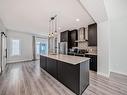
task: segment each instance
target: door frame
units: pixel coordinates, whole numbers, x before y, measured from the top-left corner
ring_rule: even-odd
[[[5,45],[6,43],[6,50],[5,48],[6,54],[6,56],[5,57],[7,61],[7,37],[5,33],[3,32],[1,32],[1,39],[0,38],[1,42],[1,74],[3,71],[3,56],[2,52],[3,48],[2,50],[3,46],[3,38],[2,37],[5,36],[6,41]]]
[[[38,56],[37,53],[36,47],[37,43],[38,42],[46,44],[47,49],[46,50],[46,54],[48,54],[48,45],[49,47],[48,42],[48,38],[46,38],[36,37],[35,44],[35,54],[36,60],[40,59],[40,53]]]

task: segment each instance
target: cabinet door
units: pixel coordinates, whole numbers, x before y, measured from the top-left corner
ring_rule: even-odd
[[[78,93],[79,83],[79,70],[78,66],[74,65],[73,65],[59,61],[58,62],[58,80],[66,86],[76,93]]]
[[[41,56],[40,57],[40,67],[44,69],[45,70],[47,70],[47,57]]]
[[[64,33],[62,31],[60,34],[60,41],[63,42],[64,42]]]
[[[60,41],[63,42],[67,42],[68,40],[68,31],[63,31],[65,32],[61,32],[61,34]]]
[[[77,39],[78,41],[78,31],[76,30],[72,30],[71,33],[71,39],[74,43]]]
[[[64,41],[67,42],[68,42],[68,31],[65,31],[64,36]]]
[[[97,56],[92,55],[94,56],[90,57],[92,58],[92,63],[91,66],[92,64],[92,69],[93,71],[97,71]]]
[[[78,40],[78,34],[77,30],[72,30],[70,34],[70,38],[71,48],[73,47],[77,47],[78,45],[78,43],[74,41]]]
[[[97,56],[95,55],[85,55],[85,57],[87,57],[91,58],[90,61],[90,66],[89,64],[90,68],[89,66],[90,70],[95,71],[97,71]]]
[[[89,25],[88,28],[88,45],[91,46],[97,46],[97,24],[91,24],[93,25]]]
[[[49,58],[47,60],[47,72],[57,79],[57,61],[53,59]]]
[[[62,73],[63,69],[62,71],[63,62],[59,61],[58,62],[58,79],[61,83],[63,79],[63,75]]]

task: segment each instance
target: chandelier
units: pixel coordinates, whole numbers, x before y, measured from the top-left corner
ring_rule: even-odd
[[[48,36],[49,38],[54,37],[58,36],[57,35],[57,15],[56,15],[52,17],[51,17],[49,21],[49,32]]]

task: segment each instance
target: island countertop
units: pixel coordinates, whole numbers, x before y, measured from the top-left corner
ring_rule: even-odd
[[[86,57],[82,57],[67,55],[59,54],[57,55],[49,54],[47,55],[40,55],[40,67],[47,72],[56,79],[71,90],[77,95],[82,95],[82,94],[87,87],[88,87],[89,83],[89,59],[91,59]]]
[[[69,55],[59,54],[56,55],[50,54],[46,55],[40,55],[43,56],[57,60],[64,62],[69,63],[73,65],[76,65],[89,60],[91,58],[83,57],[73,56]]]

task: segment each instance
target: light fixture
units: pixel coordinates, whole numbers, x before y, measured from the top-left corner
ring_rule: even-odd
[[[49,39],[51,36],[50,32],[48,35]]]
[[[79,20],[81,19],[76,19],[77,22],[81,21]]]
[[[54,34],[53,31],[51,35],[53,38]]]
[[[61,27],[57,28],[60,30],[61,30]]]
[[[49,23],[49,38],[57,36],[57,15],[56,15],[52,17],[51,16]]]

